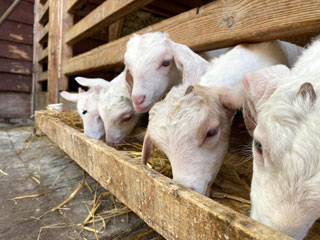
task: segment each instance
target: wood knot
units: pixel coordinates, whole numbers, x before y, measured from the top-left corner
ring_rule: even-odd
[[[234,23],[234,17],[232,16],[226,16],[222,18],[223,22],[225,22],[229,28],[233,27]]]

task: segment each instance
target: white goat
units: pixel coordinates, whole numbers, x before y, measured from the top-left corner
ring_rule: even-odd
[[[137,112],[147,112],[151,107],[153,102],[160,101],[171,88],[171,87],[182,82],[195,83],[205,72],[210,63],[192,51],[191,49],[184,45],[173,42],[169,37],[167,33],[161,32],[154,32],[141,35],[134,34],[127,43],[127,49],[124,56],[126,68],[126,79],[129,90],[132,94],[132,100],[134,107]]]
[[[84,134],[85,134],[100,141],[105,135],[105,131],[103,126],[103,122],[98,112],[98,107],[99,94],[102,89],[108,86],[108,82],[103,79],[100,78],[90,79],[91,83],[96,83],[90,86],[89,90],[85,92],[79,87],[79,93],[70,93],[65,91],[61,92],[61,96],[67,100],[73,102],[77,104],[77,109],[78,113],[83,120],[84,130]],[[81,82],[89,80],[78,76],[75,80],[80,84],[84,86]]]
[[[304,53],[292,70],[280,65],[246,74],[243,83],[246,93],[246,114],[250,124],[250,128],[254,138],[252,150],[254,159],[253,164],[253,174],[251,190],[251,217],[282,232],[296,239],[303,239],[313,224],[320,216],[320,160],[319,156],[320,148],[320,102],[319,98],[320,90],[320,40],[316,40]]]
[[[106,144],[113,146],[122,142],[127,135],[131,132],[136,125],[142,115],[136,112],[133,107],[130,94],[126,85],[125,76],[125,72],[123,72],[111,82],[107,90],[100,93],[99,102],[98,107],[99,113],[103,121],[106,134]]]
[[[174,180],[202,194],[209,195],[210,187],[218,172],[227,151],[232,120],[236,110],[242,106],[242,100],[241,91],[238,84],[246,72],[281,63],[288,64],[288,57],[282,49],[283,45],[294,48],[300,48],[291,44],[275,41],[248,45],[247,44],[239,45],[213,61],[206,74],[202,76],[200,82],[204,86],[198,85],[188,87],[184,85],[173,88],[163,101],[154,105],[149,114],[149,124],[143,147],[143,153],[142,162],[146,162],[150,153],[152,142],[168,156],[172,166]]]
[[[78,77],[75,79],[80,85],[89,87],[88,91],[77,94],[73,94],[66,92],[62,92],[61,95],[66,99],[70,101],[77,102],[77,109],[83,121],[85,134],[97,139],[100,140],[105,136],[106,144],[113,146],[122,142],[125,137],[130,133],[138,121],[141,115],[135,112],[132,105],[130,95],[127,89],[125,79],[125,73],[123,72],[110,82],[108,82],[102,79],[94,79]]]

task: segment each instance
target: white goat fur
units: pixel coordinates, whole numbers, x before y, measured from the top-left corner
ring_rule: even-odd
[[[284,66],[276,66],[251,73],[246,75],[244,81],[248,100],[251,101],[251,114],[257,125],[253,133],[254,139],[261,142],[263,152],[259,153],[253,143],[253,151],[254,161],[251,191],[251,200],[252,204],[251,217],[282,232],[296,239],[303,239],[313,224],[320,216],[320,160],[319,156],[320,148],[320,102],[319,98],[320,92],[320,40],[317,40],[306,50],[291,71]],[[300,86],[306,82],[312,83],[317,98],[312,97],[311,90],[303,94],[298,93]]]
[[[147,112],[151,107],[153,102],[161,100],[170,89],[173,86],[183,82],[193,83],[198,81],[200,77],[204,74],[210,63],[192,51],[187,46],[173,42],[169,37],[167,33],[161,32],[155,32],[153,33],[147,33],[143,35],[138,35],[134,34],[127,43],[127,49],[124,56],[126,68],[129,91],[132,92],[132,96],[134,108],[139,112]],[[135,97],[139,96],[145,96],[145,99],[141,105],[135,103]],[[170,62],[169,66],[163,66],[162,63],[166,60]]]
[[[200,85],[194,85],[194,90],[190,93],[185,95],[186,85],[175,87],[171,90],[163,101],[156,104],[150,111],[149,120],[149,124],[143,150],[143,161],[145,162],[147,159],[151,141],[167,155],[172,165],[174,179],[185,186],[193,189],[202,194],[208,195],[211,185],[217,174],[227,150],[231,125],[234,113],[236,109],[242,107],[242,98],[237,96],[235,93],[241,92],[239,83],[244,73],[257,69],[281,63],[288,64],[288,58],[282,50],[282,43],[276,41],[249,45],[239,45],[229,51],[225,54],[212,61],[207,73],[201,77]],[[216,136],[207,138],[206,135],[208,131],[215,128],[218,130]]]
[[[121,143],[124,139],[132,130],[136,125],[141,116],[141,114],[136,113],[133,107],[130,94],[128,91],[125,80],[125,72],[123,72],[111,82],[107,90],[100,93],[98,107],[99,113],[103,121],[106,134],[106,143],[109,145],[113,145]]]
[[[85,134],[100,141],[104,137],[105,133],[102,120],[99,115],[98,111],[98,107],[99,93],[102,88],[107,87],[108,82],[103,79],[96,78],[94,79],[89,79],[92,83],[88,91],[84,91],[79,88],[79,93],[70,93],[65,91],[61,92],[61,96],[67,100],[73,102],[77,104],[77,110],[83,122],[84,130],[84,134]],[[78,77],[77,76],[76,80],[80,85],[82,81],[86,81],[86,78]]]

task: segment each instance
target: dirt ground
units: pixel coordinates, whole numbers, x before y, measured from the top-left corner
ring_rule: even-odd
[[[45,136],[33,136],[33,126],[19,126],[0,122],[0,239],[8,239],[12,240],[19,239],[38,239],[98,239],[102,240],[117,239],[126,239],[130,240],[139,239],[164,239],[144,223],[144,222],[112,196],[89,176],[71,159]],[[93,220],[89,213],[93,208],[97,209],[94,215],[95,224],[89,222]],[[57,209],[56,208],[67,199],[71,200],[66,204]],[[87,217],[89,223],[83,224]]]

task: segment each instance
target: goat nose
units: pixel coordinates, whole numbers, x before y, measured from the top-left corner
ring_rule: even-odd
[[[133,96],[133,101],[135,105],[141,105],[144,101],[146,96],[144,95],[136,95],[138,96]]]

